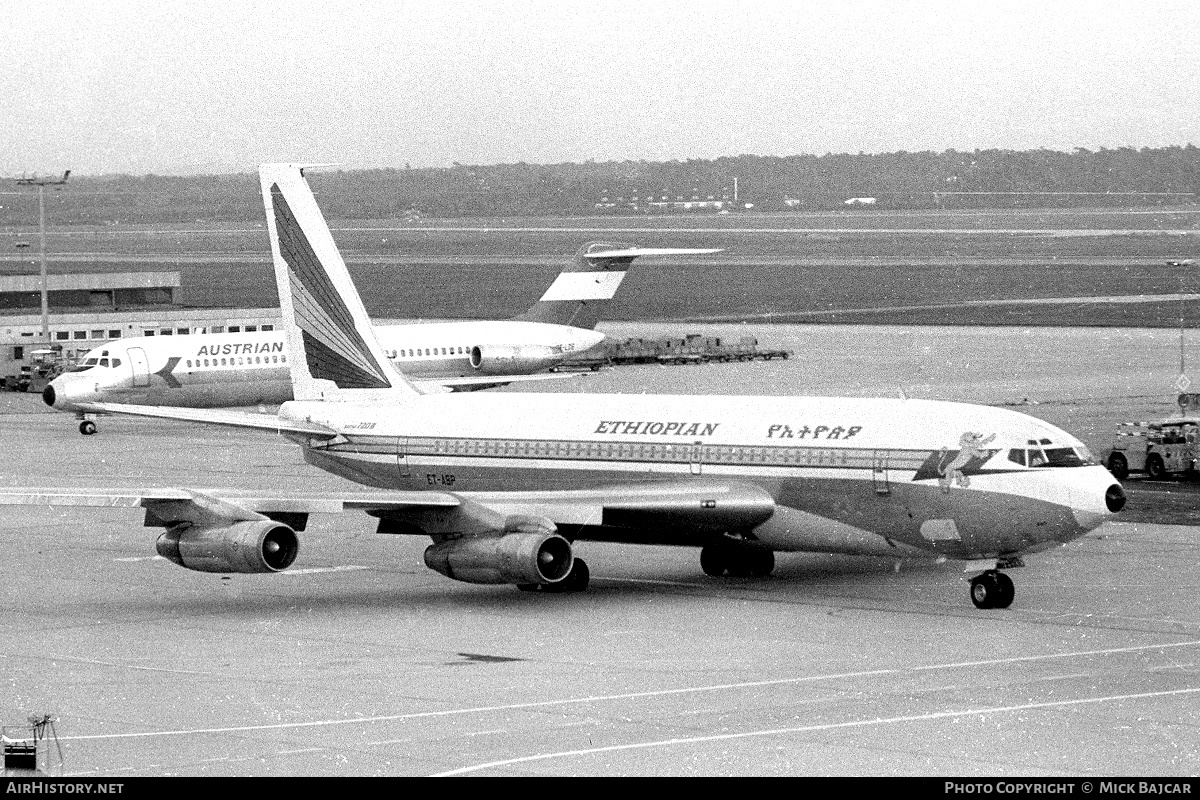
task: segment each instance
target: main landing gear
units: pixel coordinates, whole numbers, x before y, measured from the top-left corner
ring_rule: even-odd
[[[590,581],[590,571],[585,561],[576,557],[573,561],[572,567],[566,578],[555,584],[517,584],[517,588],[522,591],[531,592],[564,593],[585,591]]]
[[[1015,588],[1013,582],[1005,573],[993,569],[984,572],[971,580],[970,587],[970,593],[972,601],[977,608],[984,609],[1007,608],[1012,604],[1015,596]]]
[[[774,568],[774,553],[765,547],[758,545],[720,542],[702,547],[700,558],[701,566],[706,575],[717,577],[728,575],[732,577],[765,577],[770,575]]]
[[[87,436],[94,435],[97,431],[97,426],[93,421],[84,419],[86,420],[81,421],[79,425],[79,430],[81,434]]]

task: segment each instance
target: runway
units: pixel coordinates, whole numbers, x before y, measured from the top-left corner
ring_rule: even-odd
[[[780,555],[772,579],[713,579],[701,573],[696,550],[579,543],[593,571],[592,589],[581,595],[545,595],[456,583],[423,567],[424,538],[377,536],[366,516],[313,515],[294,569],[285,574],[220,576],[191,572],[154,557],[155,531],[129,511],[5,507],[0,523],[6,577],[0,619],[0,722],[15,725],[36,712],[57,716],[67,775],[730,775],[1195,776],[1200,756],[1200,536],[1190,527],[1116,523],[1058,550],[1030,557],[1013,575],[1018,599],[1009,611],[979,611],[968,602],[966,576],[954,566],[811,555]],[[301,463],[297,449],[280,439],[163,422],[104,419],[97,437],[81,437],[70,416],[48,413],[35,396],[9,395],[0,404],[0,435],[8,444],[3,483],[19,485],[349,488]],[[602,391],[612,380],[634,390],[645,381],[704,381],[700,367],[609,375],[581,390]],[[1095,344],[1064,337],[1063,363]],[[919,337],[932,364],[948,343]],[[1056,376],[1061,392],[1088,367]]]

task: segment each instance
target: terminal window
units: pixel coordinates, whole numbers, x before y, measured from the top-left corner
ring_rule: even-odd
[[[121,338],[121,330],[111,330],[111,328],[108,332],[108,338],[112,339]]]
[[[180,335],[185,335],[189,334],[190,330],[189,328],[177,328],[176,333]]]
[[[90,331],[89,338],[94,339],[104,339],[104,330],[96,330],[94,329]]]
[[[256,332],[257,330],[257,326],[252,325],[248,325],[246,326],[245,327],[245,332]]]
[[[240,326],[232,325],[228,327],[228,332],[232,333],[236,333],[241,332]]]
[[[83,340],[88,338],[87,331],[75,331],[73,338],[77,340]]]
[[[216,325],[211,327],[211,333],[221,333],[225,332],[224,326]]]
[[[55,340],[69,340],[70,332],[66,331],[59,331],[55,333]]]
[[[274,329],[273,325],[269,324],[265,324],[261,326],[261,330],[264,331],[273,331]]]

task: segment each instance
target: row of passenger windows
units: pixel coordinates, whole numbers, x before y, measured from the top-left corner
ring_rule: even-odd
[[[230,333],[268,331],[274,330],[274,324],[265,324],[261,325],[219,325],[193,328],[185,327],[149,329],[142,329],[142,335],[148,337],[157,335],[161,336],[198,334],[205,333]],[[121,329],[87,329],[68,331],[61,330],[53,332],[54,341],[78,341],[93,340],[106,341],[120,338],[124,335]],[[21,336],[32,337],[37,333],[21,331]]]
[[[403,447],[407,455],[440,455],[585,459],[780,466],[830,467],[875,470],[918,470],[929,457],[929,451],[903,450],[875,450],[851,448],[766,447],[683,443],[673,444],[621,442],[540,441],[489,439],[408,439]],[[1028,467],[1080,467],[1096,462],[1084,448],[1036,448],[1010,449],[1008,461]],[[371,437],[364,437],[346,445],[335,445],[333,449],[390,452],[395,450],[394,440],[382,439],[370,444]]]
[[[470,351],[469,345],[467,348],[461,346],[457,347],[441,347],[439,353],[439,348],[426,348],[394,349],[390,351],[389,358],[394,359],[409,357],[414,357],[444,355],[464,355]]]
[[[163,336],[169,336],[174,334],[181,335],[212,333],[232,333],[270,331],[274,330],[273,324],[265,324],[261,325],[231,325],[227,326],[217,325],[192,329],[188,327],[152,329],[143,329],[143,335],[147,337],[158,335]]]
[[[185,365],[189,368],[197,367],[236,366],[260,364],[286,364],[286,355],[274,355],[272,356],[255,356],[203,359],[188,359]]]
[[[711,464],[743,464],[789,466],[834,467],[866,469],[918,469],[929,454],[924,451],[879,451],[844,448],[762,447],[683,443],[675,444],[616,442],[519,441],[495,439],[409,439],[404,447],[407,455],[439,455],[589,459],[669,462],[679,463],[700,462]],[[387,451],[396,447],[385,440],[374,447],[365,447],[362,441],[335,447],[343,449]]]

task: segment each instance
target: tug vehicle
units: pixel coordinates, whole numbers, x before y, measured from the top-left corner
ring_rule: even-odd
[[[1140,472],[1157,481],[1172,476],[1181,476],[1196,472],[1200,433],[1200,416],[1182,416],[1154,422],[1133,422],[1121,423],[1113,445],[1105,456],[1104,463],[1117,480],[1124,480],[1129,474]]]

